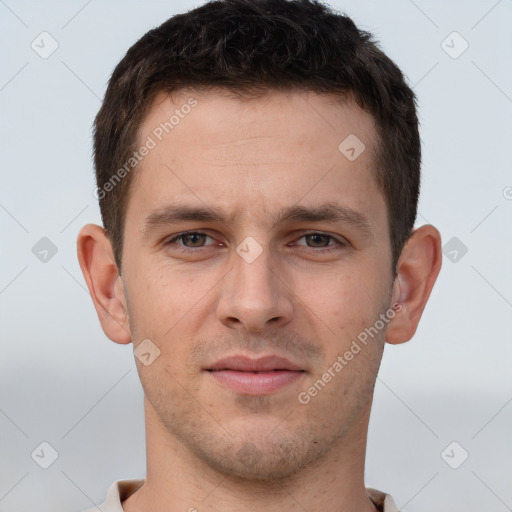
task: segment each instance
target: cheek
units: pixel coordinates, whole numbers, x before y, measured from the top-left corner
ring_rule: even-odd
[[[212,295],[210,293],[215,280],[209,281],[206,276],[187,276],[167,267],[161,266],[149,269],[137,268],[137,278],[130,288],[130,307],[136,329],[136,339],[138,343],[146,338],[152,340],[160,350],[159,362],[161,366],[160,370],[166,369],[177,376],[187,373],[184,363],[191,349],[192,342],[206,321],[206,315],[214,309],[210,303]]]
[[[366,314],[371,314],[374,308],[374,303],[379,303],[380,297],[379,292],[375,287],[374,277],[367,272],[359,273],[352,268],[336,269],[332,272],[318,274],[312,279],[307,278],[296,292],[297,296],[330,327],[350,325],[359,318],[364,318]]]
[[[131,277],[127,287],[130,322],[132,329],[132,337],[136,345],[147,337],[153,341],[162,350],[162,335],[172,327],[175,315],[180,313],[176,310],[180,305],[177,295],[168,285],[164,277],[160,272],[135,267],[131,274],[125,273]]]
[[[165,266],[151,268],[136,268],[136,278],[132,289],[136,297],[137,306],[136,310],[139,317],[144,312],[145,318],[151,318],[154,323],[155,319],[158,324],[168,323],[170,327],[175,319],[181,317],[194,306],[200,296],[204,295],[208,289],[207,284],[203,281],[186,276],[182,276],[179,272]]]
[[[308,323],[317,326],[317,332],[319,336],[325,339],[325,348],[329,358],[334,360],[337,354],[345,352],[357,335],[374,324],[386,307],[387,289],[382,275],[378,275],[378,266],[367,263],[344,269],[339,268],[332,272],[323,274],[317,274],[314,279],[301,281],[301,285],[297,292],[297,296],[303,304],[303,313]]]

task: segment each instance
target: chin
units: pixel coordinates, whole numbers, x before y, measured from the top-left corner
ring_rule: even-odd
[[[207,463],[209,467],[217,472],[238,480],[253,481],[259,481],[263,483],[274,483],[280,481],[288,480],[299,472],[303,466],[299,461],[286,458],[283,453],[269,455],[259,453],[255,458],[252,454],[241,456],[240,451],[251,452],[253,448],[248,448],[249,444],[229,456],[224,453],[217,457],[213,457],[210,455],[202,459]]]
[[[303,432],[287,433],[267,432],[259,436],[254,431],[248,436],[247,431],[243,436],[233,436],[227,443],[225,438],[213,446],[211,437],[208,443],[197,443],[193,449],[196,455],[213,470],[222,474],[239,480],[254,481],[259,481],[266,484],[282,482],[291,479],[306,467],[319,460],[326,454],[330,447],[330,443],[316,439],[309,433]]]

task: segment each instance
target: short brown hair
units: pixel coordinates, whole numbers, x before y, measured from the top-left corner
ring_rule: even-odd
[[[406,83],[400,69],[378,48],[370,33],[358,29],[351,19],[314,0],[214,0],[186,13],[175,15],[158,27],[149,31],[130,48],[113,72],[102,105],[94,122],[94,158],[98,196],[104,228],[112,244],[117,266],[121,270],[124,224],[133,172],[120,172],[136,149],[140,127],[156,94],[163,91],[171,92],[186,88],[201,90],[221,88],[240,94],[256,95],[264,92],[297,90],[336,94],[342,97],[353,97],[359,106],[374,117],[379,135],[375,169],[376,182],[387,203],[393,274],[404,244],[410,235],[416,218],[420,184],[421,149],[414,93]]]

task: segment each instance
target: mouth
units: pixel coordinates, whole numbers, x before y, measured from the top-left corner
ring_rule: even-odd
[[[256,359],[252,359],[245,356],[235,356],[219,360],[211,366],[205,369],[218,383],[240,394],[253,395],[268,395],[295,383],[305,375],[306,371],[287,359],[277,356],[267,356]]]

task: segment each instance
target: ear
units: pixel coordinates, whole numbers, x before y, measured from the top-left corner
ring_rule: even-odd
[[[414,336],[420,319],[440,270],[442,261],[442,253],[441,238],[439,232],[434,226],[426,225],[414,230],[404,246],[397,265],[397,274],[393,285],[392,304],[399,304],[395,309],[396,313],[394,317],[389,323],[386,335],[386,341],[391,344],[398,344],[408,341]]]
[[[77,251],[79,263],[100,321],[103,330],[108,338],[117,343],[126,344],[132,342],[130,332],[123,284],[116,265],[111,244],[104,229],[100,226],[89,223],[80,230],[77,240]]]

